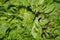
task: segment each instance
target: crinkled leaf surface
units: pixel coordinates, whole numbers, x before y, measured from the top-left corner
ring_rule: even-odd
[[[60,40],[60,0],[0,0],[0,40]]]

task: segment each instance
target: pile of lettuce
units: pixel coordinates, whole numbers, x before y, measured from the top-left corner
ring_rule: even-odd
[[[60,0],[0,0],[0,40],[60,40]]]

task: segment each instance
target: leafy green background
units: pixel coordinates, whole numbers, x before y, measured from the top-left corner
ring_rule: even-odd
[[[0,40],[60,40],[60,0],[0,0]]]

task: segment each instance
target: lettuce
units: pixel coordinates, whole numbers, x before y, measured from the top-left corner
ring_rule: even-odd
[[[60,0],[0,0],[0,40],[60,40]]]

